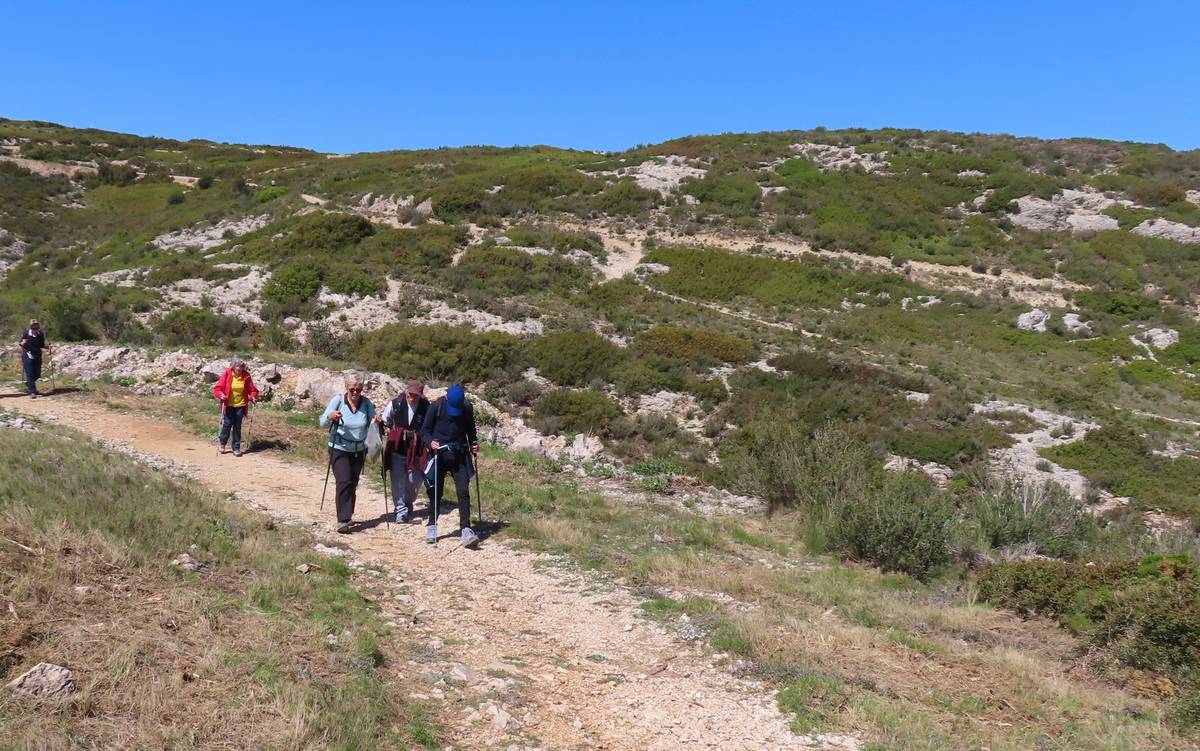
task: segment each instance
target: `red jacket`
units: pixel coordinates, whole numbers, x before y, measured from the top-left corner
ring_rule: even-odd
[[[222,402],[223,409],[226,401],[229,397],[231,385],[232,373],[232,368],[226,368],[220,378],[213,386],[212,393],[215,398]],[[244,395],[247,401],[247,406],[258,399],[259,391],[254,385],[249,370],[244,370]]]

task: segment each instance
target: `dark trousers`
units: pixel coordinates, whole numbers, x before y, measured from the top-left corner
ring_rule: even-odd
[[[347,523],[352,520],[355,504],[357,486],[365,463],[366,451],[351,453],[330,448],[330,458],[336,486],[336,505],[337,519],[339,523]]]
[[[437,506],[439,514],[445,503],[444,488],[446,475],[450,474],[453,479],[456,492],[460,523],[460,527],[469,527],[471,506],[470,491],[471,470],[469,460],[465,458],[456,458],[450,451],[443,451],[438,455],[436,470],[436,490],[427,489],[431,505],[431,511],[428,524],[436,524],[436,516],[433,511],[433,502],[435,491],[438,501]]]
[[[41,378],[42,364],[42,360],[40,356],[31,359],[26,351],[22,351],[22,360],[26,384],[27,394],[32,394],[36,393],[36,381]]]
[[[240,450],[241,444],[241,432],[243,420],[246,414],[246,407],[236,407],[226,406],[223,412],[219,440],[220,445],[224,447],[229,440],[232,432],[232,448],[236,451]]]

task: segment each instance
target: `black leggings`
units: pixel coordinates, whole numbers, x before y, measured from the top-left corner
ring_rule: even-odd
[[[456,492],[460,523],[460,527],[469,527],[471,510],[470,487],[471,470],[469,460],[456,458],[448,451],[444,451],[438,458],[437,463],[436,486],[436,496],[438,500],[438,513],[445,504],[444,488],[446,475],[450,474],[453,479]],[[428,524],[436,524],[436,517],[433,511],[434,490],[427,489],[431,507]]]
[[[336,482],[336,505],[337,519],[339,523],[349,523],[352,519],[355,507],[356,491],[361,473],[363,469],[366,455],[366,451],[351,453],[330,448],[329,450],[332,469]]]

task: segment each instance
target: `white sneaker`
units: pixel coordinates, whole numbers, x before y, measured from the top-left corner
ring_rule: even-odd
[[[436,544],[438,535],[437,532],[437,525],[427,525],[426,542],[432,544]]]
[[[461,532],[461,544],[466,547],[471,547],[477,544],[480,538],[478,536],[470,527],[464,527]]]

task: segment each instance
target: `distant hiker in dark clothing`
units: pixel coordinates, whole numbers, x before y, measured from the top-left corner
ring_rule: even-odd
[[[242,424],[251,404],[257,401],[259,393],[242,359],[234,358],[213,387],[212,394],[221,403],[222,413],[222,424],[218,438],[221,454],[226,452],[226,444],[232,435],[232,446],[235,457],[242,457],[241,444],[241,434]]]
[[[328,442],[331,468],[336,480],[336,508],[339,533],[349,533],[355,505],[357,485],[366,459],[368,431],[381,422],[376,413],[375,405],[363,395],[363,378],[357,375],[348,375],[345,381],[346,390],[343,395],[333,396],[320,418],[320,427],[328,429],[333,426]]]
[[[444,480],[447,473],[453,477],[457,496],[462,545],[473,546],[479,539],[470,526],[470,480],[474,473],[474,460],[478,452],[478,441],[473,406],[466,400],[464,387],[456,384],[449,388],[445,396],[437,400],[427,411],[420,437],[430,449],[432,456],[426,469],[426,482],[432,504],[436,498],[439,505],[444,496]],[[430,544],[437,541],[436,507],[430,516],[426,539]]]
[[[391,472],[391,491],[396,508],[395,521],[399,524],[407,522],[412,516],[418,491],[423,482],[422,459],[427,450],[420,434],[430,402],[424,396],[424,385],[418,380],[408,382],[404,395],[390,401],[382,414],[383,423],[388,429],[384,460],[384,467]]]
[[[46,343],[45,335],[38,320],[34,319],[30,321],[28,329],[22,333],[19,343],[22,353],[22,360],[27,392],[30,397],[35,398],[41,394],[37,391],[36,382],[41,377],[42,367],[42,349],[50,349]]]

